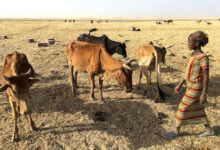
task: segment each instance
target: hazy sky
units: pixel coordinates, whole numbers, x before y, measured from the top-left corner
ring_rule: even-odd
[[[0,18],[199,18],[220,17],[220,0],[1,0],[0,7]]]

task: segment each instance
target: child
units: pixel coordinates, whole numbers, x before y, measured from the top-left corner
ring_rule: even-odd
[[[201,31],[198,31],[193,33],[188,37],[188,45],[189,49],[194,51],[190,54],[190,55],[187,60],[187,66],[185,74],[185,78],[175,87],[174,92],[177,94],[179,94],[180,89],[185,82],[186,82],[187,89],[185,94],[178,108],[176,118],[176,126],[174,130],[174,131],[165,132],[164,134],[167,138],[171,138],[172,139],[179,135],[179,132],[181,125],[192,124],[204,124],[206,130],[207,131],[199,135],[205,137],[210,136],[214,136],[214,132],[210,126],[207,119],[204,108],[203,104],[206,102],[206,96],[208,87],[209,79],[209,60],[207,55],[201,50],[201,46],[204,47],[208,42],[208,38],[207,34]]]

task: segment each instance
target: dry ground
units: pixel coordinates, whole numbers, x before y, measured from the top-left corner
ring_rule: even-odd
[[[0,93],[0,149],[68,149],[111,149],[115,150],[142,149],[220,149],[220,101],[219,93],[220,83],[220,68],[218,64],[220,63],[220,22],[213,22],[213,25],[199,24],[189,22],[176,22],[172,25],[157,25],[153,22],[113,23],[106,23],[94,24],[79,22],[75,23],[53,22],[0,22],[0,34],[6,34],[10,39],[0,40],[0,69],[2,69],[5,55],[16,50],[25,53],[42,81],[31,88],[31,105],[33,112],[33,119],[40,130],[36,132],[31,132],[27,123],[27,118],[23,116],[19,118],[18,124],[21,141],[17,143],[11,143],[13,124],[10,106],[5,93]],[[154,78],[148,97],[142,95],[142,91],[135,89],[137,84],[138,76],[138,70],[134,71],[133,76],[134,91],[130,94],[124,93],[121,87],[114,81],[104,82],[104,93],[105,103],[97,102],[98,92],[95,93],[96,101],[93,102],[88,99],[90,84],[87,74],[83,73],[79,73],[79,83],[78,96],[73,98],[68,80],[68,72],[64,49],[64,46],[69,40],[76,39],[79,34],[87,32],[94,27],[98,28],[98,31],[91,34],[98,36],[105,34],[111,39],[118,41],[131,40],[127,44],[127,52],[129,58],[135,58],[135,52],[140,45],[159,39],[163,45],[170,45],[175,44],[175,46],[166,53],[167,67],[162,69],[162,73],[163,89],[168,95],[165,103],[154,103],[152,100],[155,94],[155,80]],[[186,61],[184,57],[188,56],[190,52],[187,47],[187,38],[189,34],[198,30],[202,30],[208,33],[210,41],[204,50],[210,57],[210,83],[208,95],[208,101],[206,104],[206,111],[212,126],[215,130],[217,137],[207,138],[202,138],[195,136],[206,129],[201,125],[186,126],[180,131],[185,135],[170,141],[160,135],[175,124],[175,115],[177,107],[184,92],[184,88],[180,96],[175,96],[172,91],[175,86],[183,75]],[[27,42],[27,38],[33,38],[37,41],[44,41],[48,38],[55,38],[57,44],[44,48],[38,48],[35,42],[31,44]],[[94,114],[97,111],[103,111],[109,113],[106,122],[94,122]],[[168,117],[161,121],[157,119],[157,112],[164,112]],[[129,31],[131,26],[135,26],[141,29],[141,32],[135,32]],[[120,55],[114,55],[115,58],[121,59]],[[169,56],[172,52],[176,56]],[[143,84],[147,81],[143,78]]]

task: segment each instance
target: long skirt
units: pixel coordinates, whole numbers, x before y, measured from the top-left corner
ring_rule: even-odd
[[[208,121],[204,108],[204,106],[200,104],[200,101],[199,101],[201,93],[202,93],[202,83],[193,83],[187,82],[187,87],[186,92],[178,108],[176,118],[176,126],[191,124],[207,124],[208,122]]]

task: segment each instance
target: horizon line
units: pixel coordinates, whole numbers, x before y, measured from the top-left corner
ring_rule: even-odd
[[[89,17],[82,17],[78,18],[72,17],[62,17],[64,18],[58,17],[54,17],[50,18],[50,17],[45,18],[35,17],[31,18],[33,17],[26,17],[28,18],[24,17],[0,17],[0,20],[6,19],[7,20],[14,20],[18,19],[23,20],[33,19],[34,20],[38,19],[45,20],[51,19],[58,20],[68,19],[81,20],[92,20],[90,19],[97,20],[101,19],[106,20],[106,19],[109,20],[154,20],[165,19],[182,20],[186,19],[189,20],[193,20],[197,19],[195,20],[202,19],[200,20],[207,19],[216,20],[220,20],[220,16],[219,18],[217,17],[197,17],[199,18],[193,17],[188,18],[186,17],[178,17],[174,18],[176,17],[170,18],[172,17],[168,17],[154,18],[156,17],[150,18],[142,18],[136,17],[138,18],[133,17],[127,18],[123,17],[122,19],[122,17],[114,18],[101,18],[97,17],[93,18]]]

